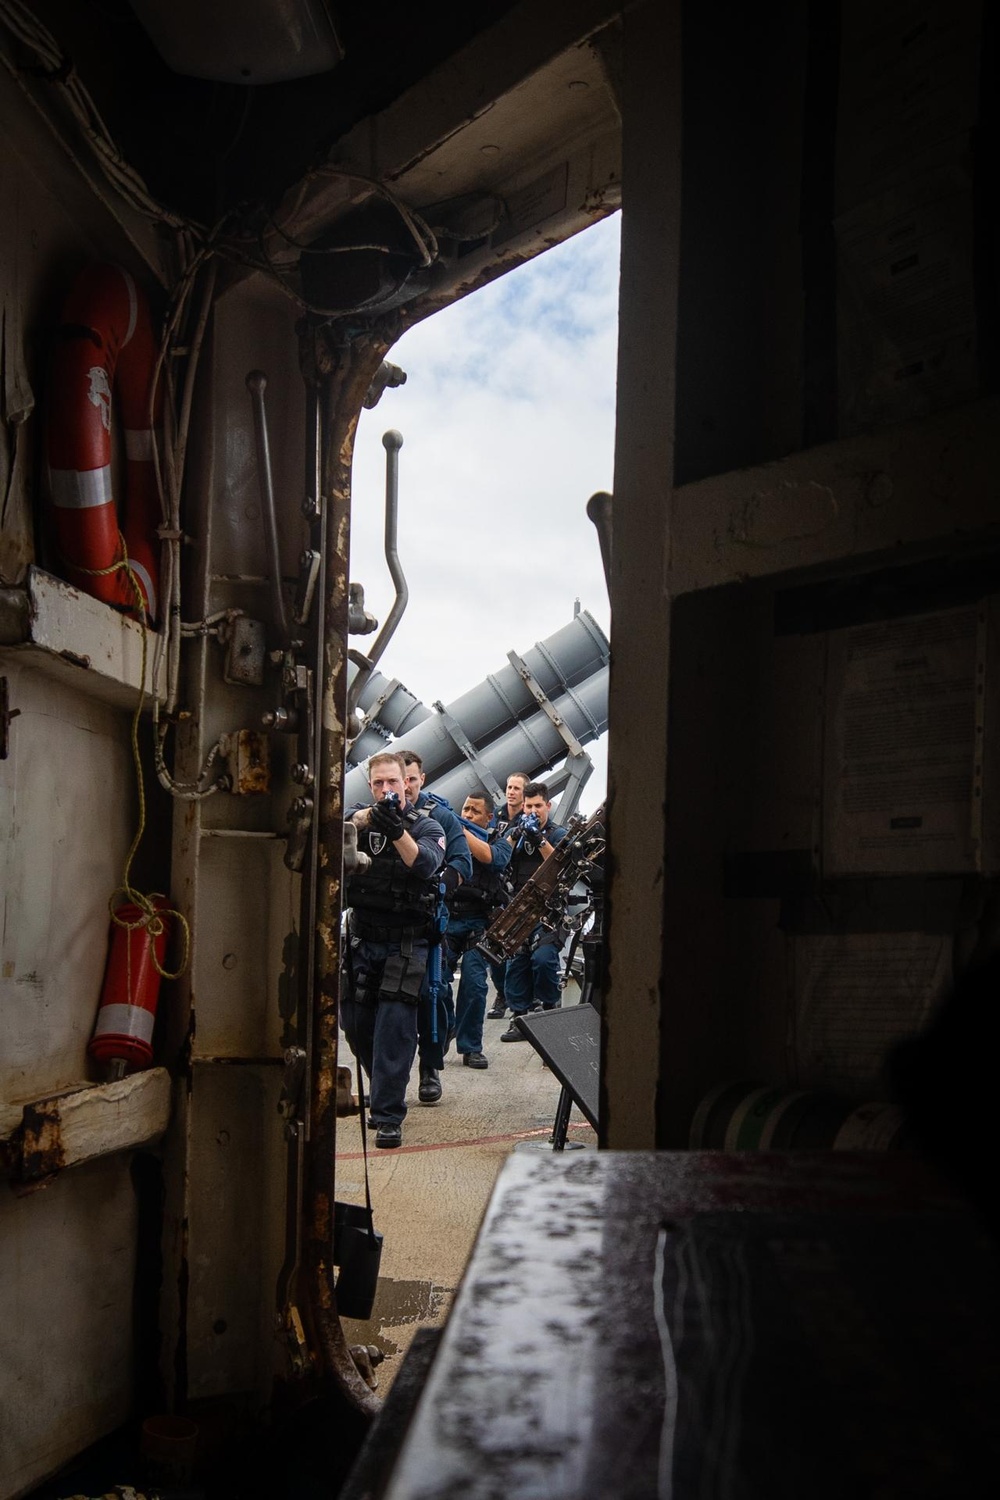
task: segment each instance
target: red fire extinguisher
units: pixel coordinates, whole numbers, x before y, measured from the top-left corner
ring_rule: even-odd
[[[153,910],[149,913],[131,902],[116,908],[112,929],[110,949],[95,1029],[87,1050],[95,1060],[109,1065],[112,1077],[122,1077],[127,1069],[141,1069],[149,1066],[153,1057],[152,1040],[160,985],[169,935],[170,902],[161,894],[149,898]]]

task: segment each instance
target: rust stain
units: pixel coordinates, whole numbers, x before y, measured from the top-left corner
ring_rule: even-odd
[[[616,211],[621,205],[621,185],[615,178],[605,185],[597,188],[591,188],[585,195],[581,205],[583,212],[603,218]]]
[[[270,739],[265,733],[243,728],[233,736],[228,750],[229,761],[233,772],[234,790],[237,795],[250,795],[270,792]]]
[[[59,656],[74,665],[86,669],[90,669],[92,664],[90,658],[84,655],[78,654],[68,649],[63,649],[59,654]]]
[[[65,1154],[62,1140],[58,1107],[39,1108],[34,1105],[24,1106],[21,1124],[18,1131],[20,1161],[18,1174],[22,1181],[35,1181],[52,1176],[65,1166]]]
[[[330,1208],[330,1198],[324,1192],[316,1195],[314,1218],[314,1226],[320,1239],[327,1241],[332,1240],[332,1234]]]
[[[320,877],[314,925],[318,936],[314,951],[314,969],[309,987],[313,1020],[313,1053],[310,1082],[310,1128],[305,1160],[302,1254],[306,1316],[318,1354],[353,1406],[369,1416],[379,1406],[352,1359],[337,1314],[331,1260],[338,1092],[337,1047],[338,972],[336,934],[340,918],[339,888],[327,876],[339,870],[342,857],[342,806],[339,777],[345,749],[340,705],[346,700],[349,507],[350,503],[350,470],[355,426],[363,397],[385,352],[378,335],[341,342],[341,333],[318,329],[314,348],[316,366],[328,376],[321,389],[321,426],[325,439],[321,485],[328,502],[327,559],[317,834]]]

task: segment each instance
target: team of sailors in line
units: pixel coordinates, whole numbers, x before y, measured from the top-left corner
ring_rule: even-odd
[[[418,1101],[433,1105],[443,1096],[440,1072],[452,1039],[465,1067],[484,1070],[490,1064],[482,1048],[490,967],[476,945],[499,909],[523,887],[567,833],[553,821],[547,785],[518,772],[507,777],[505,802],[497,809],[485,788],[467,794],[460,815],[426,790],[420,754],[406,750],[376,753],[367,764],[373,803],[347,812],[358,831],[358,849],[369,856],[370,865],[347,876],[345,905],[349,907],[342,961],[341,1018],[346,1038],[370,1081],[370,1125],[380,1149],[399,1147],[407,1108],[405,1096],[415,1056],[419,1055]],[[513,1019],[501,1042],[525,1040],[515,1018],[535,1009],[554,1009],[561,1003],[559,934],[540,931],[507,964],[491,966],[497,999],[488,1017],[500,1020],[509,1008]]]

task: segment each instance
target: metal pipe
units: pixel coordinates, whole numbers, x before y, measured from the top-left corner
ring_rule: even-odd
[[[587,502],[586,513],[597,531],[606,583],[610,598],[611,588],[612,517],[612,495],[607,492],[595,492]]]
[[[408,603],[408,588],[399,560],[397,544],[398,520],[398,479],[399,467],[398,456],[404,440],[398,430],[390,429],[383,434],[382,442],[386,452],[384,553],[388,569],[395,588],[395,598],[389,614],[368,655],[368,660],[373,668],[380,660],[388,643],[395,631]]]
[[[396,591],[393,605],[380,633],[367,656],[354,650],[349,654],[358,670],[350,682],[347,707],[348,732],[355,726],[355,716],[360,698],[400,620],[408,602],[408,587],[399,561],[397,545],[398,521],[398,454],[404,439],[397,430],[390,429],[383,434],[382,442],[386,450],[386,466],[384,552],[388,569]]]
[[[297,1320],[305,1203],[305,1167],[311,1106],[310,1062],[313,1054],[313,983],[316,955],[316,921],[319,875],[317,838],[314,824],[301,870],[297,997],[294,1012],[284,1014],[285,1024],[281,1039],[286,1061],[286,1081],[296,1058],[303,1061],[298,1089],[289,1091],[286,1125],[286,1215],[285,1256],[277,1282],[277,1305],[289,1345],[292,1371],[302,1375],[309,1366],[305,1348],[297,1346]],[[322,556],[316,603],[307,623],[306,664],[313,677],[313,713],[304,715],[299,732],[299,754],[308,773],[314,778],[320,755],[320,716],[314,704],[324,639],[326,543],[326,510],[321,501],[320,389],[315,378],[306,382],[305,493],[303,512],[310,526],[311,540]]]
[[[321,395],[318,381],[307,384],[306,405],[306,501],[304,507],[309,519],[311,538],[321,555],[316,601],[309,623],[309,667],[313,674],[311,722],[300,737],[300,747],[314,782],[321,762],[321,717],[319,701],[325,633],[328,510],[322,499]],[[310,1057],[312,1050],[312,1004],[319,877],[318,839],[314,820],[302,881],[301,902],[302,944],[300,954],[298,1041]],[[305,1094],[306,1111],[309,1105],[308,1084]]]
[[[252,370],[246,377],[246,386],[250,394],[257,455],[259,488],[261,495],[265,540],[269,561],[273,622],[281,645],[287,645],[290,639],[283,594],[277,524],[265,404],[267,377],[262,370]]]

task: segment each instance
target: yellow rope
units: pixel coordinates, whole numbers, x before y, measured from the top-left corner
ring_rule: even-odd
[[[139,728],[145,699],[148,650],[148,630],[144,597],[136,575],[129,561],[124,540],[120,535],[121,559],[105,569],[88,569],[72,564],[76,571],[95,577],[107,576],[123,570],[135,599],[141,630],[141,679],[139,693],[131,724],[131,749],[136,778],[139,808],[137,828],[125,860],[121,883],[111,894],[108,904],[111,920],[115,925],[128,931],[146,929],[150,958],[156,972],[166,980],[178,979],[187,967],[190,954],[190,927],[185,915],[175,908],[153,905],[157,899],[165,899],[155,892],[147,896],[131,885],[130,877],[132,864],[144,835],[146,823],[146,804],[139,741]],[[173,971],[164,969],[157,958],[155,940],[164,933],[166,917],[175,917],[183,935],[183,957],[179,967]],[[134,905],[143,915],[131,923],[119,915],[117,907],[127,903]],[[129,997],[131,1002],[131,940],[127,945],[127,973]]]

